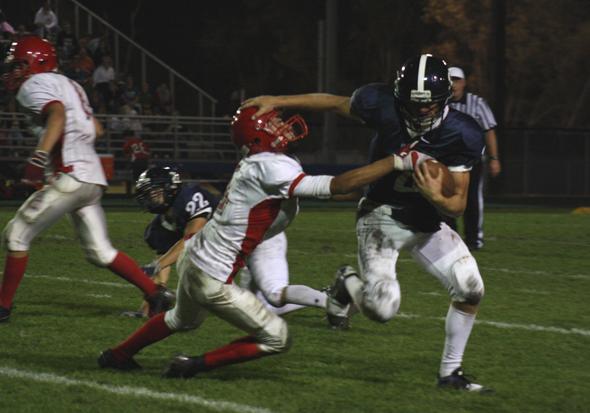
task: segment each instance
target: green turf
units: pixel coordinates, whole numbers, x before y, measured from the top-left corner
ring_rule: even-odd
[[[476,256],[486,283],[486,296],[465,357],[464,369],[475,374],[480,382],[497,389],[494,395],[477,395],[437,390],[435,382],[444,336],[444,318],[449,303],[445,292],[433,278],[427,275],[404,253],[397,267],[403,295],[400,317],[382,325],[355,316],[350,332],[328,330],[321,310],[309,309],[286,315],[294,343],[289,353],[220,369],[186,381],[160,379],[159,373],[171,356],[180,352],[198,354],[239,337],[242,333],[211,316],[199,330],[178,334],[143,351],[136,359],[145,367],[141,372],[125,373],[99,370],[95,362],[99,352],[123,339],[142,323],[120,317],[119,312],[139,307],[139,293],[106,270],[95,268],[85,261],[69,223],[65,219],[34,242],[27,274],[18,292],[12,321],[0,325],[0,412],[202,412],[225,411],[282,412],[590,412],[590,316],[587,297],[590,286],[590,216],[573,215],[564,210],[490,210],[486,216],[487,245]],[[328,285],[336,268],[344,263],[356,263],[353,209],[305,209],[288,232],[292,281],[319,288]],[[144,263],[153,258],[142,240],[142,231],[151,217],[136,211],[106,211],[114,245]],[[11,219],[13,208],[0,210],[0,225]],[[171,393],[195,398],[165,400]],[[135,396],[139,388],[147,389],[149,395]]]

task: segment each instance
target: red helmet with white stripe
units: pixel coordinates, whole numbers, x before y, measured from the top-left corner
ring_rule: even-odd
[[[55,71],[58,66],[56,51],[52,44],[46,40],[36,36],[25,36],[12,44],[4,63],[5,69],[2,78],[8,91],[16,91],[24,81],[29,77],[34,74]]]
[[[262,152],[285,152],[290,143],[304,138],[308,133],[308,128],[306,123],[300,115],[295,115],[284,121],[279,112],[275,110],[262,114],[253,120],[252,116],[259,110],[255,107],[249,107],[244,109],[239,109],[233,117],[231,124],[231,134],[233,143],[246,155],[250,155]]]

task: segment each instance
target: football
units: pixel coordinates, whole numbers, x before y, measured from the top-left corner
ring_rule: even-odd
[[[454,193],[454,181],[447,167],[443,164],[433,159],[425,160],[425,164],[426,164],[431,175],[436,176],[440,173],[444,174],[443,175],[443,195],[446,197],[451,197]]]

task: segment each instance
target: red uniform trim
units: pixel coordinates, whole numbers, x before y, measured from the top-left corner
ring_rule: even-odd
[[[246,259],[263,239],[264,235],[276,218],[280,210],[282,199],[267,199],[254,206],[249,213],[248,222],[246,233],[239,252],[232,266],[232,270],[225,284],[231,284],[236,274],[245,264]]]
[[[289,188],[288,195],[290,199],[296,187],[300,182],[306,175],[305,173],[302,173],[294,180]]]

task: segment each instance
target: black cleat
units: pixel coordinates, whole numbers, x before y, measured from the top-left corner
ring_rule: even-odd
[[[328,322],[333,329],[350,329],[349,316],[349,311],[351,306],[352,298],[346,289],[345,280],[352,275],[357,276],[357,273],[353,267],[347,265],[342,267],[336,272],[336,276],[333,285],[328,288],[327,293],[326,312]]]
[[[163,286],[159,285],[157,292],[148,297],[144,297],[148,303],[149,307],[149,316],[150,318],[158,314],[166,311],[173,307],[175,299],[175,294],[170,290]]]
[[[111,349],[108,349],[102,352],[97,360],[98,364],[101,368],[110,368],[118,370],[127,371],[135,370],[143,368],[132,358],[123,361],[118,361],[115,357]]]
[[[9,309],[2,307],[0,307],[0,323],[4,322],[8,322],[10,318],[12,307]]]
[[[189,378],[194,377],[198,373],[206,370],[204,363],[204,358],[201,356],[191,357],[183,355],[179,355],[174,357],[162,373],[162,377],[169,378]]]
[[[472,382],[472,378],[465,376],[461,366],[452,372],[449,376],[441,377],[438,378],[438,388],[461,390],[470,392],[489,393],[493,392],[493,389],[485,387],[479,384]]]

